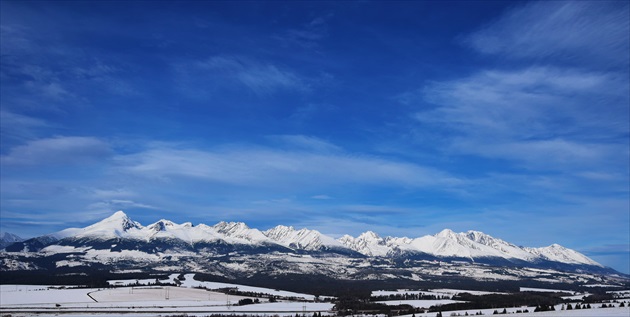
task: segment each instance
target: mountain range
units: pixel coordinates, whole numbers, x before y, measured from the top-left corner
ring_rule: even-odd
[[[446,229],[436,234],[414,238],[400,237],[382,237],[370,230],[356,237],[345,235],[338,239],[323,234],[315,230],[301,229],[281,225],[265,231],[252,228],[241,222],[221,222],[211,226],[203,224],[194,225],[189,222],[179,224],[163,219],[146,226],[132,220],[121,210],[109,217],[84,228],[73,228],[7,245],[0,254],[0,270],[63,270],[70,271],[92,268],[123,271],[131,269],[197,271],[218,274],[223,276],[301,274],[319,274],[342,279],[369,279],[402,278],[421,280],[429,276],[455,275],[483,279],[505,279],[542,278],[564,274],[575,277],[575,273],[590,274],[588,278],[592,278],[598,274],[615,275],[619,273],[602,265],[578,252],[556,244],[540,248],[521,247],[478,231],[458,233]]]

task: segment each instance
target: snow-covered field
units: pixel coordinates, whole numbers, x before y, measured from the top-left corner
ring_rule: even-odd
[[[23,316],[43,316],[61,313],[67,316],[94,316],[94,314],[125,314],[125,316],[154,316],[168,314],[208,315],[212,313],[293,316],[297,314],[319,312],[327,316],[333,307],[333,303],[306,302],[315,298],[313,295],[233,284],[204,282],[195,281],[192,274],[187,274],[180,287],[155,285],[156,279],[134,280],[116,280],[108,281],[113,285],[135,285],[122,287],[101,289],[89,288],[54,287],[41,285],[0,285],[0,315]],[[240,291],[261,293],[285,297],[293,297],[303,301],[294,301],[282,300],[270,303],[268,298],[259,298],[260,303],[242,306],[235,305],[239,300],[252,297],[229,295],[209,290],[227,287],[236,288]],[[173,283],[179,274],[171,274],[168,279],[159,281],[163,283]],[[206,287],[207,289],[195,288]]]
[[[214,282],[207,282],[197,281],[193,279],[194,274],[186,274],[184,282],[182,280],[182,286],[189,287],[204,287],[209,289],[232,288],[238,288],[238,291],[247,292],[251,292],[267,294],[276,296],[300,298],[306,300],[314,300],[315,296],[314,295],[298,293],[292,292],[259,287],[248,286],[235,284]]]
[[[451,300],[449,299],[442,299],[438,300],[403,300],[381,301],[376,302],[381,303],[388,305],[409,305],[418,308],[422,308],[427,309],[432,306],[449,304],[452,303],[457,303],[462,301]]]
[[[4,307],[10,305],[26,305],[30,306],[39,305],[48,305],[74,303],[74,304],[95,303],[87,294],[91,292],[98,291],[98,289],[59,289],[49,288],[45,286],[6,285],[2,285],[0,300],[0,307]]]
[[[556,311],[538,312],[533,312],[534,307],[524,307],[520,308],[506,308],[506,310],[511,316],[522,317],[626,317],[630,316],[630,307],[600,308],[577,310],[562,310],[558,307]],[[452,316],[465,316],[466,312],[470,316],[474,316],[477,312],[481,312],[485,316],[494,316],[493,313],[495,309],[481,309],[479,310],[443,311],[441,315],[445,317]],[[432,311],[431,313],[415,314],[416,317],[434,317],[438,314]],[[530,312],[526,313],[515,313],[519,310],[524,311],[526,308]],[[412,315],[403,315],[402,317],[412,317]],[[496,309],[500,313],[503,309]]]
[[[520,286],[520,291],[523,292],[542,292],[561,293],[574,293],[571,291],[555,289],[535,288],[521,287]]]
[[[266,288],[243,285],[227,283],[198,281],[193,279],[194,274],[185,274],[184,278],[181,282],[181,287],[194,288],[205,288],[211,290],[230,288],[235,288],[241,292],[248,292],[259,293],[290,298],[297,298],[311,301],[315,299],[314,295],[278,290]],[[129,279],[125,280],[108,280],[109,285],[124,286],[137,284],[146,285],[155,284],[156,280],[154,279]],[[175,283],[175,280],[180,274],[171,274],[168,279],[160,280],[163,283]]]
[[[247,291],[305,299],[314,299],[313,295],[303,294],[234,284],[201,282],[193,280],[192,275],[186,275],[181,287],[152,285],[148,286],[131,286],[106,289],[82,288],[64,288],[39,285],[0,285],[0,316],[8,315],[15,316],[51,316],[61,314],[71,317],[86,316],[92,317],[105,314],[132,317],[140,317],[173,315],[206,316],[214,313],[227,314],[248,314],[252,315],[292,317],[296,314],[310,316],[315,312],[320,312],[324,315],[332,315],[333,303],[282,300],[274,303],[265,298],[259,298],[260,303],[242,306],[234,306],[238,301],[247,297],[231,295],[193,287],[202,286],[212,289],[228,287],[236,287],[241,291]],[[534,313],[534,307],[506,308],[508,313],[521,317],[544,317],[548,316],[569,317],[630,316],[630,307],[600,308],[601,304],[594,304],[592,309],[572,310],[561,310],[561,305],[555,306],[557,311]],[[476,294],[487,294],[488,292],[448,289],[437,289],[428,291],[417,291],[403,290],[374,292],[374,295],[411,294],[452,295],[464,292]],[[449,299],[439,300],[394,300],[381,302],[389,305],[407,304],[421,308],[456,302]],[[495,309],[444,311],[441,316],[474,315],[479,312],[487,316],[492,315]],[[416,313],[415,317],[435,317],[437,313]],[[165,282],[172,282],[179,274],[172,274]],[[132,280],[112,281],[119,286]],[[147,279],[146,282],[155,283],[155,280]],[[529,313],[516,313],[527,309]],[[496,308],[500,313],[504,308]],[[135,284],[135,280],[128,284]]]

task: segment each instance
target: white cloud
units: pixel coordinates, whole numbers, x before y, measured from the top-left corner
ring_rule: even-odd
[[[45,165],[72,164],[94,162],[108,157],[113,153],[108,143],[93,137],[65,137],[61,136],[50,138],[30,141],[23,145],[17,146],[11,149],[8,154],[0,157],[2,165]]]
[[[621,145],[574,142],[562,139],[556,139],[525,141],[485,142],[480,139],[457,139],[451,145],[451,149],[490,158],[499,158],[526,163],[530,167],[538,169],[571,169],[579,167],[587,167],[606,163],[606,168],[620,168],[619,156],[628,157],[629,153],[627,147]]]
[[[559,135],[570,132],[563,130],[568,128],[582,132],[586,127],[590,130],[617,129],[620,134],[629,130],[626,118],[619,116],[628,113],[627,105],[628,97],[625,80],[613,74],[596,73],[547,67],[535,67],[522,70],[506,71],[483,71],[466,78],[450,81],[428,84],[424,90],[425,97],[428,101],[441,105],[437,110],[417,114],[419,120],[446,124],[456,129],[469,133],[498,132],[502,135],[511,133],[523,137],[547,136],[551,133]]]
[[[135,192],[122,188],[117,188],[115,189],[91,189],[89,190],[92,194],[93,197],[103,199],[115,199],[126,198],[136,196]]]
[[[613,73],[602,73],[550,67],[535,67],[522,70],[506,71],[483,71],[463,79],[429,84],[424,88],[425,99],[437,105],[436,109],[415,113],[414,118],[427,127],[442,131],[449,136],[446,148],[457,152],[524,162],[535,167],[571,167],[588,165],[619,166],[619,158],[628,156],[627,143],[620,142],[618,138],[630,132],[628,101],[627,81]]]
[[[376,186],[443,187],[459,186],[463,181],[440,171],[415,164],[390,160],[383,158],[345,153],[311,152],[288,150],[279,150],[267,148],[223,148],[219,150],[209,151],[164,147],[159,147],[135,154],[118,156],[116,160],[122,170],[147,177],[169,178],[186,177],[243,186],[289,187],[302,186],[318,186],[340,184],[361,184],[367,186]]]
[[[2,138],[10,138],[16,140],[21,140],[30,139],[36,136],[36,131],[39,129],[50,127],[50,124],[44,120],[3,110],[0,110],[0,129],[2,134]]]
[[[628,65],[628,55],[629,45],[628,36],[630,19],[627,2],[585,1],[541,1],[527,3],[508,12],[499,19],[469,36],[465,41],[481,53],[498,54],[508,57],[536,59],[547,58],[559,58],[566,62],[612,65]]]
[[[320,200],[329,200],[334,199],[330,196],[326,195],[315,195],[310,197],[313,199]]]
[[[105,214],[128,208],[154,209],[158,209],[156,207],[146,204],[140,203],[130,200],[111,199],[113,200],[109,200],[101,201],[90,204],[87,208],[90,212],[101,212]]]
[[[319,138],[310,136],[302,135],[276,135],[268,137],[272,140],[279,141],[279,142],[289,146],[290,148],[308,150],[318,152],[339,152],[342,150],[340,147]]]

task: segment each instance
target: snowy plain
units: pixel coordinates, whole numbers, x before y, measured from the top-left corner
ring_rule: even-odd
[[[181,281],[181,286],[169,286],[155,285],[156,279],[132,280],[110,280],[111,285],[136,285],[104,289],[86,288],[54,287],[42,285],[0,285],[0,315],[23,316],[52,316],[60,314],[71,317],[109,315],[122,315],[130,317],[166,316],[171,315],[206,316],[216,313],[227,314],[292,317],[296,314],[310,316],[316,311],[325,316],[334,314],[332,303],[313,302],[316,296],[272,289],[225,283],[203,282],[194,280],[192,274],[186,274]],[[556,306],[556,311],[534,313],[534,307],[517,307],[505,308],[508,313],[521,317],[571,317],[630,316],[630,307],[600,308],[602,304],[595,304],[592,309],[572,310],[561,310],[561,305]],[[240,291],[260,293],[293,298],[298,300],[281,300],[275,303],[259,297],[260,303],[242,306],[234,306],[239,300],[251,297],[228,295],[211,290],[225,287],[236,288]],[[480,295],[492,293],[490,292],[450,289],[435,289],[423,291],[401,289],[394,291],[377,291],[372,294],[376,296],[384,296],[400,294],[423,294],[449,297],[464,292]],[[381,302],[390,305],[407,304],[420,308],[457,302],[449,299],[436,300],[393,300]],[[444,311],[441,316],[457,316],[474,315],[479,312],[487,316],[492,315],[495,309]],[[171,274],[168,278],[159,281],[163,283],[175,283],[179,274]],[[436,317],[436,312],[416,313],[414,317]],[[562,290],[524,288],[523,291],[540,291],[557,292]],[[613,292],[625,295],[629,291],[620,290]],[[528,309],[528,313],[516,313]],[[496,308],[500,313],[504,308]]]
[[[119,287],[102,289],[89,288],[56,287],[41,285],[0,285],[0,315],[9,314],[13,316],[52,315],[62,313],[67,316],[94,316],[94,314],[110,314],[130,316],[156,316],[160,314],[170,314],[207,315],[212,313],[293,316],[297,313],[304,314],[316,312],[328,315],[333,307],[332,303],[313,302],[316,296],[273,289],[225,283],[204,282],[193,280],[193,274],[186,274],[181,281],[175,279],[181,274],[171,274],[168,278],[160,280],[148,279],[110,280],[109,283]],[[235,305],[239,300],[253,297],[229,295],[211,290],[222,288],[235,288],[243,292],[253,292],[296,299],[271,302],[266,298],[259,298],[260,303],[242,306]],[[180,282],[180,286],[155,285],[157,282],[173,284]]]

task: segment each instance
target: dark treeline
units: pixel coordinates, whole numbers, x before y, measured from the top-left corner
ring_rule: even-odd
[[[550,307],[565,302],[557,293],[544,293],[522,292],[512,294],[498,294],[474,295],[467,293],[463,293],[453,296],[452,300],[464,301],[459,303],[454,303],[430,307],[428,311],[447,311],[454,310],[483,309],[505,307],[533,306],[540,307]]]
[[[0,273],[0,284],[37,285],[72,285],[83,286],[93,288],[104,288],[111,287],[106,280],[121,279],[168,279],[168,273],[112,273],[108,271],[98,270],[86,270],[80,273],[67,273],[60,269],[55,275],[46,270],[36,270],[34,271],[5,271]]]
[[[369,298],[372,291],[388,289],[423,289],[442,288],[465,289],[484,291],[519,292],[519,286],[544,288],[549,287],[548,283],[533,281],[523,280],[516,283],[512,281],[478,281],[467,277],[445,276],[437,277],[433,280],[417,281],[403,279],[381,280],[361,280],[361,276],[353,280],[340,280],[322,275],[294,274],[272,275],[260,274],[231,278],[213,274],[201,273],[195,273],[195,280],[241,284],[325,296],[339,296],[350,293],[359,298]],[[107,287],[106,281],[112,279],[136,279],[167,278],[170,272],[159,272],[148,269],[142,273],[110,273],[110,267],[96,264],[90,268],[58,268],[45,270],[25,271],[7,271],[0,273],[0,283],[7,284],[19,284],[84,285],[94,287]],[[553,289],[572,289],[575,285],[553,284]],[[184,278],[183,274],[179,276],[180,281]],[[590,293],[595,290],[589,289]]]
[[[333,309],[337,311],[338,315],[345,316],[345,315],[368,314],[384,314],[389,316],[393,315],[408,314],[418,313],[416,312],[423,312],[409,305],[389,305],[366,301],[362,301],[351,298],[339,298]]]
[[[202,315],[205,317],[279,317],[281,316],[277,314],[273,315],[266,314],[262,315],[254,315],[248,314],[250,315],[238,314],[210,314],[208,315]],[[306,314],[296,314],[295,317],[322,317],[321,312],[317,312],[312,315]],[[159,316],[168,317],[189,317],[189,315],[187,314],[175,314],[173,315],[161,315]]]
[[[320,275],[292,274],[277,275],[271,276],[260,274],[252,276],[230,279],[217,275],[201,273],[196,273],[194,279],[201,281],[221,282],[263,287],[324,296],[332,296],[339,297],[349,294],[354,297],[365,299],[369,299],[372,291],[390,289],[421,289],[444,288],[465,289],[485,291],[519,292],[518,284],[511,281],[478,281],[464,277],[441,277],[433,281],[415,281],[402,279],[382,280],[339,280]],[[550,284],[532,283],[530,287],[548,287]]]
[[[451,296],[443,295],[442,296],[431,294],[424,294],[420,293],[418,294],[400,293],[395,294],[378,296],[373,296],[369,299],[372,301],[379,301],[402,300],[434,300],[447,299],[451,299]]]

